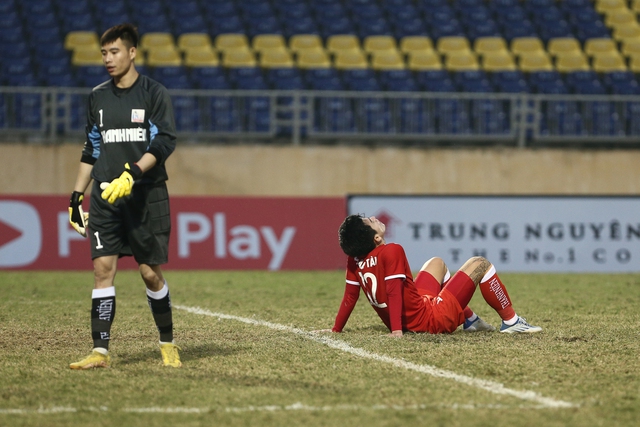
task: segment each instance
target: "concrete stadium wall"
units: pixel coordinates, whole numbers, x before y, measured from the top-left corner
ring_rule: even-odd
[[[347,194],[390,194],[547,195],[636,195],[640,193],[640,150],[521,149],[515,148],[486,148],[468,149],[323,146],[213,145],[179,145],[167,164],[170,179],[168,183],[171,194],[178,195],[291,196],[343,196]],[[74,185],[82,144],[66,144],[50,146],[0,143],[0,194],[69,194]]]

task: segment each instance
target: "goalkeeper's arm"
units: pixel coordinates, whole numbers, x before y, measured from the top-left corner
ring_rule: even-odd
[[[88,222],[89,214],[84,212],[82,208],[82,202],[84,197],[84,193],[91,180],[91,172],[94,165],[82,162],[81,161],[73,191],[70,198],[69,211],[69,219],[70,223],[75,230],[85,238],[87,234]]]

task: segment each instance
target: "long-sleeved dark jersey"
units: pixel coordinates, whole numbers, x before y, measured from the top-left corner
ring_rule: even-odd
[[[85,163],[94,164],[91,177],[98,182],[107,182],[119,177],[123,170],[125,163],[133,164],[139,160],[146,151],[152,154],[158,159],[156,165],[144,174],[138,183],[145,184],[153,184],[162,182],[168,179],[164,163],[168,156],[174,151],[176,143],[175,121],[170,97],[166,88],[154,80],[140,74],[135,83],[127,89],[117,88],[112,79],[94,88],[89,98],[86,132],[87,138],[84,145],[81,161]]]

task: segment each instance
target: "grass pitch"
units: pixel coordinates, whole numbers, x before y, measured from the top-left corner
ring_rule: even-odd
[[[182,347],[183,369],[162,368],[155,327],[146,300],[144,287],[136,272],[121,271],[116,279],[117,308],[111,343],[112,368],[73,372],[67,366],[90,352],[90,325],[91,272],[0,272],[0,426],[213,426],[414,426],[636,426],[640,417],[640,340],[640,275],[550,275],[501,274],[518,313],[545,330],[529,336],[491,333],[437,335],[411,334],[393,340],[362,296],[343,334],[313,334],[308,331],[331,327],[344,290],[344,272],[166,272],[172,296],[177,343]],[[476,292],[471,307],[486,320],[498,327],[500,320]]]

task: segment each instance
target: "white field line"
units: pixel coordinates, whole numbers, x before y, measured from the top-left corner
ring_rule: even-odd
[[[546,397],[532,391],[511,389],[506,387],[501,383],[479,379],[434,367],[429,365],[422,365],[370,352],[360,348],[353,347],[347,343],[321,334],[306,331],[296,328],[266,321],[213,312],[201,308],[176,305],[175,308],[196,314],[228,320],[233,320],[248,324],[266,327],[272,329],[295,334],[335,349],[367,359],[389,364],[407,370],[415,371],[435,377],[449,379],[470,386],[479,388],[495,394],[511,396],[523,400],[537,403],[541,408],[571,408],[581,406],[577,404]]]
[[[51,415],[63,413],[97,412],[106,413],[114,413],[119,412],[145,414],[201,414],[221,412],[232,413],[263,412],[301,412],[362,411],[383,411],[387,410],[396,411],[415,411],[431,409],[460,410],[490,409],[497,410],[513,410],[513,405],[487,404],[435,404],[427,405],[423,404],[415,405],[374,405],[370,406],[360,405],[336,405],[316,406],[308,405],[299,402],[289,405],[276,405],[233,407],[147,407],[112,409],[104,406],[79,408],[69,407],[56,407],[32,409],[0,409],[0,415],[35,415],[44,414]],[[547,406],[539,405],[520,405],[519,408],[532,409],[547,409]]]

